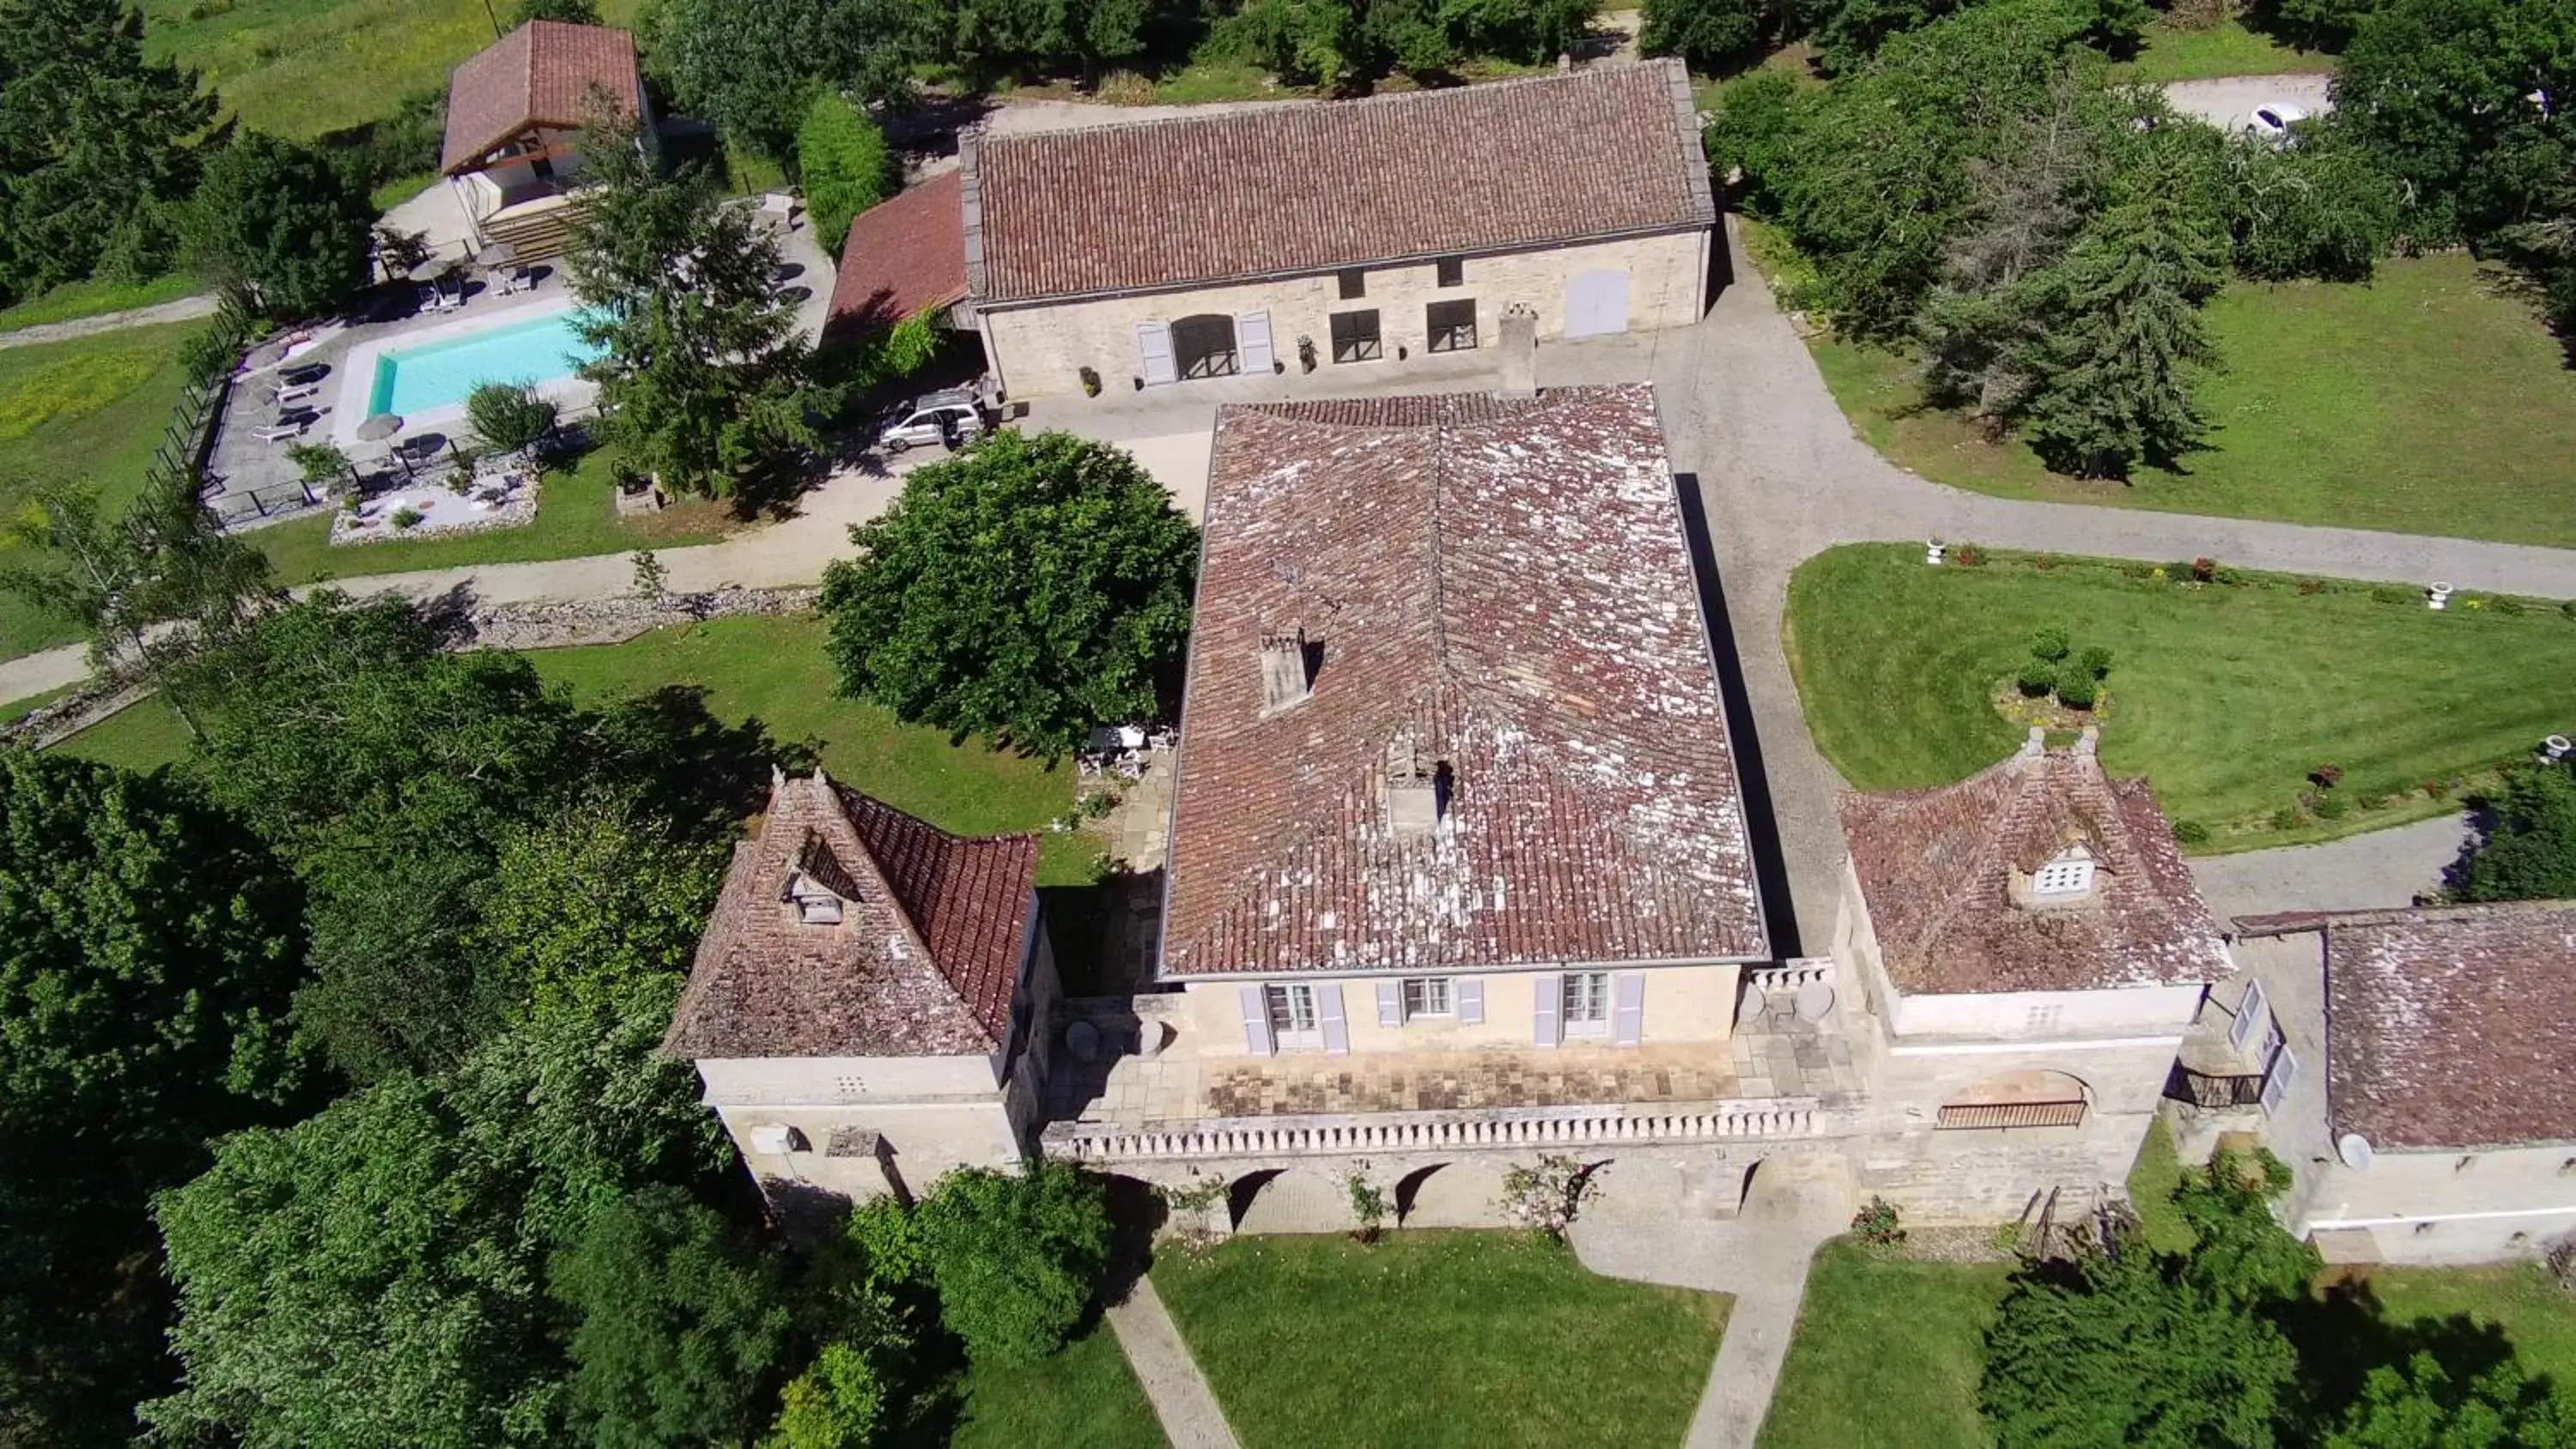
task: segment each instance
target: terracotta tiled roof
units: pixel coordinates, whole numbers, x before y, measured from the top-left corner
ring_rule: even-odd
[[[1715,211],[1686,74],[1679,61],[1666,61],[1340,102],[1051,132],[980,136],[969,146],[969,235],[978,300],[1004,302],[1193,284],[1444,255],[1515,249],[1713,224]]]
[[[968,289],[961,204],[962,174],[953,170],[931,177],[853,219],[840,259],[831,302],[831,327],[890,325],[929,309],[945,307],[965,297]]]
[[[739,848],[664,1044],[668,1052],[687,1059],[810,1056],[982,1055],[1001,1049],[1030,926],[1038,842],[1031,834],[977,839],[955,837],[860,793],[836,786],[819,773],[777,784],[759,837]],[[785,897],[799,871],[843,897],[842,924],[804,925]]]
[[[1900,991],[1936,994],[2074,990],[2222,979],[2233,967],[2147,781],[2110,779],[2088,745],[2076,749],[2022,752],[1959,784],[1917,792],[1843,795],[1838,811],[1888,977]],[[2093,893],[2085,899],[2036,908],[2016,902],[2017,883],[2079,843],[2095,862]]]
[[[2358,1132],[2378,1149],[2455,1149],[2576,1140],[2576,940],[2576,902],[2536,902],[2239,921],[2249,934],[2314,928],[2324,932],[2328,1106],[2334,1132]]]
[[[454,175],[532,125],[574,130],[591,121],[591,94],[594,88],[605,90],[626,117],[641,114],[641,100],[634,41],[629,31],[533,19],[458,66],[452,71],[442,158],[442,171]]]
[[[1767,949],[1722,706],[1650,386],[1563,390],[1520,402],[1470,395],[1235,407],[1219,412],[1176,783],[1163,961],[1164,974],[1753,958]],[[1385,785],[1390,745],[1400,741],[1450,772],[1446,820],[1426,837],[1400,836],[1389,827]],[[1264,716],[1261,641],[1302,629],[1315,664],[1306,700]]]

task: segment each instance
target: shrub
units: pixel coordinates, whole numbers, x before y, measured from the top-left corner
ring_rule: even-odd
[[[335,444],[327,441],[292,443],[286,449],[287,458],[298,467],[302,480],[308,484],[320,486],[334,484],[348,480],[352,471],[352,464],[346,453]]]
[[[2066,629],[2049,625],[2035,632],[2030,639],[2030,653],[2035,660],[2053,663],[2066,659],[2070,652],[2070,640]]]
[[[397,510],[391,517],[389,521],[392,527],[400,532],[414,528],[424,521],[424,515],[415,509],[407,506]]]
[[[2451,787],[2447,782],[2436,780],[2427,780],[2420,783],[2419,788],[2428,798],[2438,801],[2446,798],[2451,792]]]
[[[242,354],[238,341],[219,328],[210,328],[192,333],[180,343],[178,351],[181,363],[189,379],[202,386],[210,386],[231,372],[241,360]]]
[[[1588,1169],[1571,1157],[1545,1156],[1532,1166],[1512,1166],[1505,1174],[1502,1203],[1506,1216],[1560,1243],[1597,1186]]]
[[[2545,1268],[2556,1285],[2563,1290],[2576,1292],[2576,1238],[2562,1238],[2550,1246],[2544,1257]]]
[[[518,452],[536,446],[551,435],[560,417],[557,404],[538,395],[532,382],[496,382],[477,385],[468,396],[466,407],[468,420],[483,442],[498,453]]]
[[[2373,601],[2395,604],[2412,604],[2421,602],[2419,596],[2413,591],[2393,586],[2382,585],[2374,587],[2369,591]]]
[[[1108,1263],[1112,1232],[1103,1185],[1097,1178],[1062,1163],[1046,1163],[1020,1174],[965,1168],[946,1177],[918,1212],[918,1225],[939,1298],[942,1322],[964,1342],[972,1358],[1006,1363],[1034,1361],[1060,1348],[1086,1313]]]
[[[2305,822],[2305,817],[2301,809],[2295,804],[2278,808],[2270,818],[2270,824],[2273,829],[2285,831],[2296,829]]]
[[[2081,668],[2093,679],[2098,681],[2107,677],[2113,662],[2113,652],[2103,646],[2087,646],[2078,657]]]
[[[2190,566],[2190,576],[2195,582],[2208,583],[2215,580],[2219,572],[2219,567],[2215,560],[2204,556],[2193,560]]]
[[[2297,591],[2303,596],[2314,596],[2323,592],[2325,586],[2322,581],[2313,578],[2300,580]]]
[[[1389,1209],[1385,1192],[1369,1179],[1364,1172],[1352,1172],[1347,1182],[1349,1196],[1359,1227],[1355,1235],[1361,1243],[1373,1243],[1381,1234]]]
[[[797,155],[803,189],[816,236],[828,254],[837,258],[853,218],[883,200],[893,189],[894,163],[884,134],[859,108],[842,96],[828,90],[816,95],[797,132]]]
[[[863,1347],[835,1342],[824,1347],[812,1365],[782,1388],[780,1414],[764,1449],[853,1449],[875,1443],[884,1423],[890,1396],[886,1373]]]
[[[2496,596],[2490,600],[2490,606],[2495,613],[2516,618],[2526,612],[2526,607],[2521,600],[2510,596]]]
[[[1084,394],[1089,397],[1097,397],[1102,389],[1101,377],[1097,370],[1087,364],[1078,369],[1078,377]]]
[[[1958,566],[1969,568],[1981,567],[1986,561],[1985,556],[1981,550],[1972,544],[1962,544],[1953,550],[1951,556]]]
[[[2188,846],[2206,844],[2212,837],[2212,832],[2206,824],[2197,820],[2186,819],[2173,822],[2172,829],[2178,843]]]
[[[2348,811],[2350,802],[2347,796],[2327,792],[2314,801],[2314,812],[2318,818],[2329,821],[2342,818]]]
[[[1850,1231],[1864,1243],[1885,1247],[1895,1246],[1906,1240],[1906,1230],[1901,1226],[1899,1209],[1880,1196],[1874,1195],[1857,1211],[1850,1222]]]
[[[2078,664],[2065,669],[2058,678],[2055,691],[2058,701],[2069,709],[2088,710],[2094,707],[2098,697],[2098,683],[2091,673]]]
[[[2056,683],[2056,672],[2047,664],[2037,659],[2023,663],[2016,678],[2016,685],[2022,695],[2029,698],[2041,698],[2051,693]]]
[[[2576,620],[2576,598],[2561,602],[2560,608],[2561,614],[2572,620]]]
[[[2342,777],[2343,773],[2339,765],[2329,763],[2320,765],[2310,772],[2308,778],[2322,788],[2330,789],[2336,785]]]

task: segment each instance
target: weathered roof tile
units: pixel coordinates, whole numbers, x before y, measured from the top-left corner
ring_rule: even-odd
[[[572,131],[590,122],[594,89],[604,91],[624,117],[640,115],[641,103],[635,47],[631,33],[620,29],[532,19],[456,67],[452,73],[442,154],[442,171],[454,175],[532,125]]]

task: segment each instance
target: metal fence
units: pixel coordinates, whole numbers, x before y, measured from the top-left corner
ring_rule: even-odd
[[[181,496],[203,498],[204,468],[212,445],[215,421],[221,417],[236,367],[228,365],[213,377],[191,376],[187,381],[160,442],[144,473],[148,487],[181,491]],[[221,299],[210,324],[221,355],[238,360],[250,338],[251,320],[237,296],[228,291]]]

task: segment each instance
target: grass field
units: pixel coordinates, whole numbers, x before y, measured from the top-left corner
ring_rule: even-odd
[[[1153,1278],[1246,1449],[1505,1449],[1572,1444],[1678,1444],[1700,1394],[1723,1330],[1727,1298],[1615,1281],[1590,1274],[1565,1250],[1512,1233],[1399,1232],[1368,1248],[1339,1235],[1236,1238],[1198,1259],[1168,1253],[1157,1261]]]
[[[2537,1264],[2450,1269],[2384,1268],[2373,1270],[2365,1281],[2391,1320],[2413,1322],[2465,1314],[2478,1323],[2496,1325],[2510,1338],[2517,1354],[2531,1371],[2548,1375],[2560,1385],[2576,1391],[2576,1296],[2556,1286]]]
[[[179,300],[205,290],[204,284],[194,277],[175,273],[140,283],[125,283],[96,279],[65,283],[36,298],[0,310],[0,332],[91,317]]]
[[[2183,473],[2142,472],[2128,485],[2050,475],[2024,443],[1994,444],[1954,415],[1921,410],[1912,363],[1901,357],[1828,339],[1814,344],[1827,383],[1861,435],[1894,461],[1936,481],[1989,494],[2576,547],[2576,374],[2526,302],[2506,291],[2502,273],[2459,254],[2385,261],[2374,284],[2233,284],[2210,303],[2204,315],[2226,369],[2206,380],[2199,397],[2214,427],[2211,450],[2190,457]]]
[[[2171,818],[2208,825],[2217,851],[2332,837],[2457,808],[2456,783],[2531,750],[2576,710],[2576,621],[2554,606],[2455,599],[2450,612],[2429,612],[2414,593],[2319,581],[2312,596],[2299,581],[2259,576],[2204,586],[2140,577],[2152,566],[2000,555],[1980,567],[1926,568],[1916,546],[1839,547],[1806,562],[1792,579],[1786,643],[1815,743],[1857,789],[1915,788],[1958,780],[2008,755],[2024,732],[1996,709],[1993,695],[2025,656],[2032,631],[2053,624],[2115,655],[2100,716],[2103,762],[2116,773],[2150,778]],[[2275,812],[2298,806],[2310,772],[2327,763],[2342,768],[2326,817],[2275,822]],[[2447,800],[2419,787],[2427,782],[2453,787]]]
[[[174,353],[179,341],[201,323],[178,323],[0,351],[0,527],[26,519],[33,487],[46,482],[87,482],[99,486],[106,511],[112,513],[138,492],[146,465],[167,426],[186,379]],[[76,639],[78,631],[0,593],[0,659]],[[27,562],[25,552],[0,539],[0,568]]]
[[[1029,1367],[971,1369],[962,1385],[963,1409],[948,1449],[1026,1449],[1042,1445],[1052,1449],[1162,1449],[1166,1442],[1150,1405],[1109,1328],[1103,1323],[1053,1356]]]
[[[2333,71],[2335,58],[2320,52],[2303,51],[2248,28],[2233,17],[2207,27],[2188,28],[2160,16],[2146,31],[2134,60],[2114,66],[2114,76],[2152,83],[2240,76]]]
[[[280,581],[289,584],[480,564],[559,559],[712,542],[741,527],[723,504],[702,500],[680,502],[658,513],[629,518],[615,513],[610,474],[614,452],[603,447],[586,454],[567,472],[549,472],[543,481],[537,518],[526,526],[452,538],[334,546],[328,542],[330,518],[317,516],[247,533],[268,555]]]
[[[1758,1442],[1761,1449],[1849,1449],[1853,1446],[1903,1446],[1907,1449],[1981,1449],[1990,1442],[1975,1405],[1984,1356],[1982,1337],[2003,1294],[2008,1265],[1910,1262],[1885,1257],[1839,1240],[1820,1247],[1813,1261],[1797,1330]]]
[[[603,702],[675,686],[704,688],[709,712],[728,725],[757,720],[776,744],[806,747],[834,777],[956,833],[975,834],[1040,829],[1072,807],[1075,771],[1069,761],[1057,767],[969,742],[953,746],[941,731],[901,724],[873,705],[837,697],[823,650],[825,625],[812,618],[737,618],[663,630],[617,645],[536,651],[529,655],[543,676],[584,700]],[[186,751],[187,737],[173,710],[155,696],[60,744],[59,749],[140,769],[174,761]],[[1045,834],[1039,880],[1048,885],[1084,884],[1092,878],[1090,836]]]
[[[380,118],[410,93],[443,88],[452,67],[495,39],[490,13],[506,19],[513,6],[503,0],[437,0],[144,0],[147,53],[197,67],[217,89],[228,111],[252,127],[302,139]],[[603,17],[613,24],[632,24],[640,0],[603,0]]]

